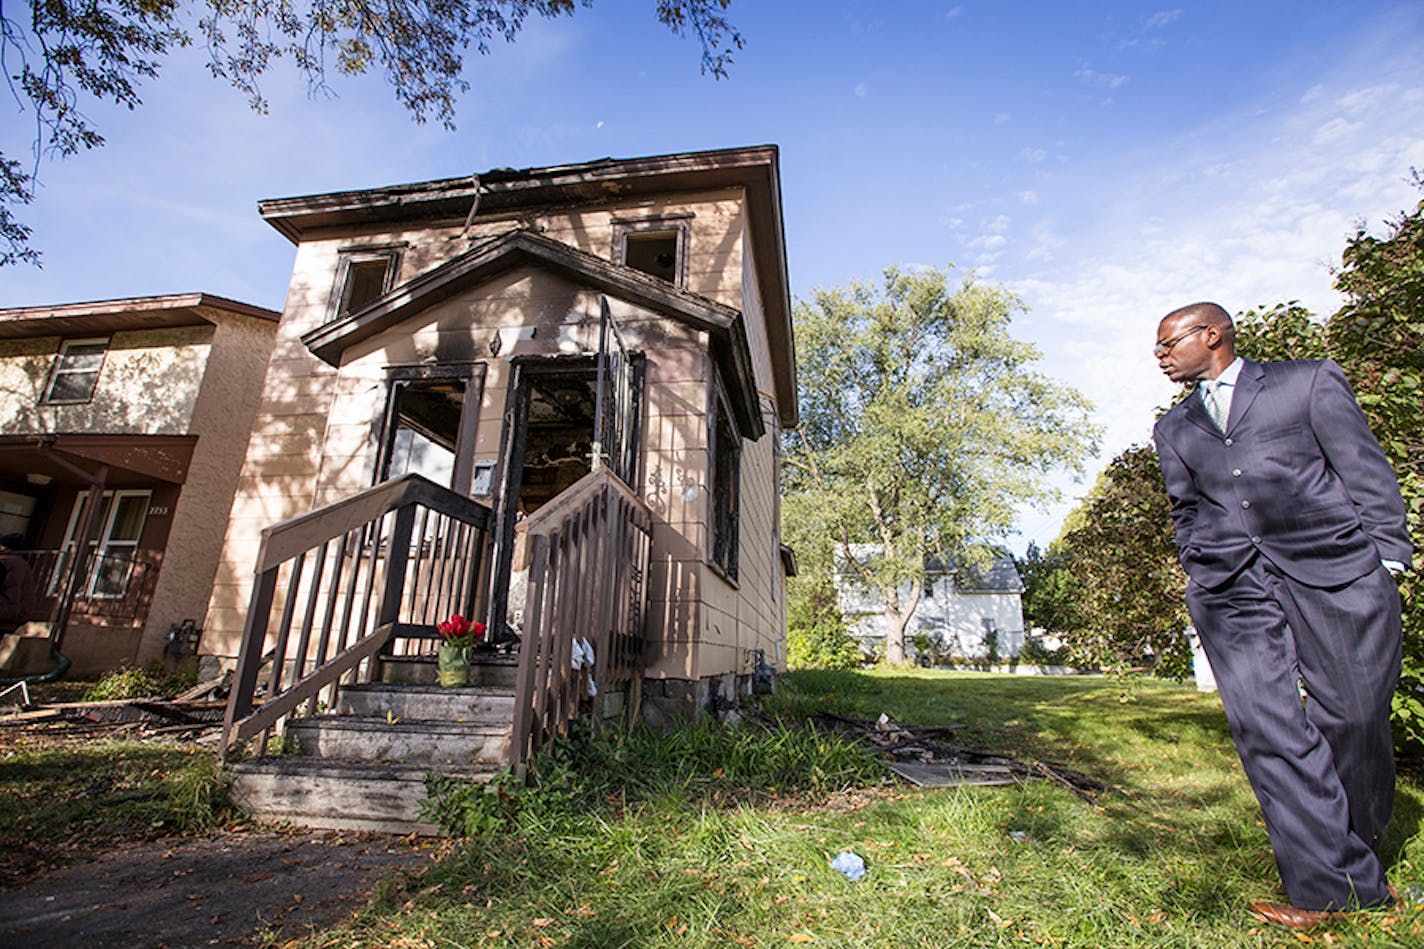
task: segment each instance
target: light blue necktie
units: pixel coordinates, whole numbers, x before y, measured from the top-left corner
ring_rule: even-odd
[[[1214,424],[1220,431],[1225,432],[1227,420],[1227,414],[1222,383],[1218,380],[1205,380],[1200,383],[1203,388],[1203,402],[1209,416]]]

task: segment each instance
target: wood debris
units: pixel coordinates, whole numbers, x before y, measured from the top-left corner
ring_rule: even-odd
[[[221,727],[226,702],[220,701],[191,701],[148,698],[56,703],[0,714],[0,729],[5,732],[36,731],[55,737],[78,737],[105,733],[138,739],[163,736],[201,740]]]
[[[865,745],[887,760],[892,771],[918,786],[937,787],[968,785],[1000,785],[1035,780],[1044,780],[1064,787],[1092,806],[1099,806],[1095,794],[1111,790],[1110,786],[1078,771],[1045,762],[1026,763],[997,753],[954,744],[947,740],[964,725],[934,726],[910,726],[897,723],[883,713],[877,721],[856,719],[821,710],[813,718],[816,722]]]

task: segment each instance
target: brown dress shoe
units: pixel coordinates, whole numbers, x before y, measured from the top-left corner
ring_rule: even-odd
[[[1254,901],[1249,904],[1249,909],[1252,915],[1260,920],[1273,923],[1300,930],[1309,929],[1320,925],[1332,919],[1338,918],[1341,914],[1327,911],[1304,909],[1285,904],[1263,901]]]

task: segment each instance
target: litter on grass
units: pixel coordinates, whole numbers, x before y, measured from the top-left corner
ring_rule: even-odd
[[[866,866],[863,858],[851,851],[843,851],[829,863],[831,867],[845,875],[848,880],[857,881],[863,877],[866,871]]]

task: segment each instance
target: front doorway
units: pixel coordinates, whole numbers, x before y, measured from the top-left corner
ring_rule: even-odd
[[[615,385],[606,360],[601,375],[598,357],[591,356],[558,356],[517,359],[506,406],[501,457],[507,460],[503,474],[489,624],[497,640],[515,639],[522,633],[522,617],[527,581],[527,553],[523,525],[526,519],[593,470],[596,456],[628,482],[634,481],[642,366],[642,356],[623,360],[630,367],[619,383],[627,392],[617,399],[609,395]],[[606,447],[615,444],[626,446],[625,457],[611,457]],[[605,399],[599,400],[600,379],[604,385]],[[609,430],[618,432],[617,440],[606,437]],[[616,424],[608,420],[617,414]]]

